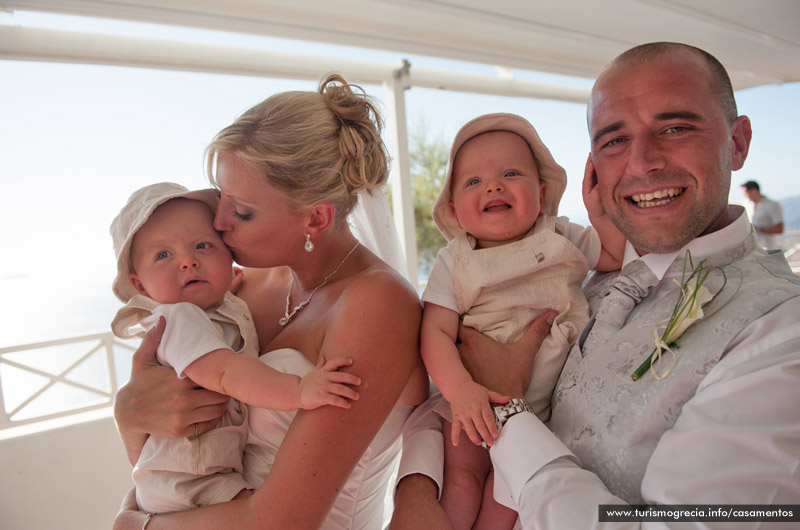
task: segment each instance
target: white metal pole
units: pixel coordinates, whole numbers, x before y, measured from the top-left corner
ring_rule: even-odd
[[[415,286],[417,282],[417,252],[411,176],[404,91],[407,87],[407,81],[410,65],[407,61],[403,66],[395,71],[391,79],[385,82],[387,111],[387,130],[389,135],[390,153],[392,158],[391,167],[392,202],[394,219],[405,255],[409,278]]]

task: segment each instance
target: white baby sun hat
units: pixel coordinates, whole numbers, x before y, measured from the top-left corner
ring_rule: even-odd
[[[449,241],[463,232],[449,205],[452,199],[452,176],[454,160],[461,147],[469,140],[483,133],[495,131],[505,131],[514,133],[523,138],[531,148],[540,178],[546,185],[542,209],[545,214],[556,216],[560,200],[566,187],[567,179],[566,172],[554,159],[549,150],[540,139],[535,129],[526,119],[512,113],[494,113],[480,116],[466,123],[457,133],[450,151],[445,180],[441,191],[434,205],[432,213],[433,219],[440,231]]]
[[[219,201],[218,191],[214,189],[207,189],[192,191],[181,185],[173,183],[157,183],[137,190],[131,195],[126,204],[112,222],[110,229],[115,253],[117,258],[117,274],[112,286],[113,293],[123,302],[127,302],[138,293],[128,278],[132,270],[130,252],[133,239],[135,235],[159,206],[172,199],[181,198],[197,200],[206,204],[215,212]]]

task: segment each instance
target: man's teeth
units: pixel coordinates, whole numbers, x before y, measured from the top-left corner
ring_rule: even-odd
[[[641,194],[636,194],[631,196],[632,201],[639,207],[644,208],[663,205],[666,204],[683,192],[683,189],[677,188],[669,188],[671,189],[658,190],[651,193]]]

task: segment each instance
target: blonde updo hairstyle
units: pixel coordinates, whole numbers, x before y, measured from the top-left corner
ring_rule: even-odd
[[[218,155],[230,153],[258,169],[272,186],[284,193],[295,207],[307,207],[322,201],[330,202],[336,210],[337,222],[342,222],[357,204],[357,192],[364,190],[371,191],[383,186],[388,178],[388,155],[381,137],[382,121],[374,101],[357,85],[348,84],[339,74],[327,75],[320,84],[317,92],[293,91],[275,94],[245,112],[230,125],[219,132],[206,150],[206,172],[214,184],[214,166]]]

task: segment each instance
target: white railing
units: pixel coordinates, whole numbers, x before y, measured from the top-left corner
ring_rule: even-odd
[[[106,332],[10,347],[0,348],[0,430],[103,408],[111,405],[117,390],[128,378],[130,370],[130,358],[139,341],[122,341]]]

